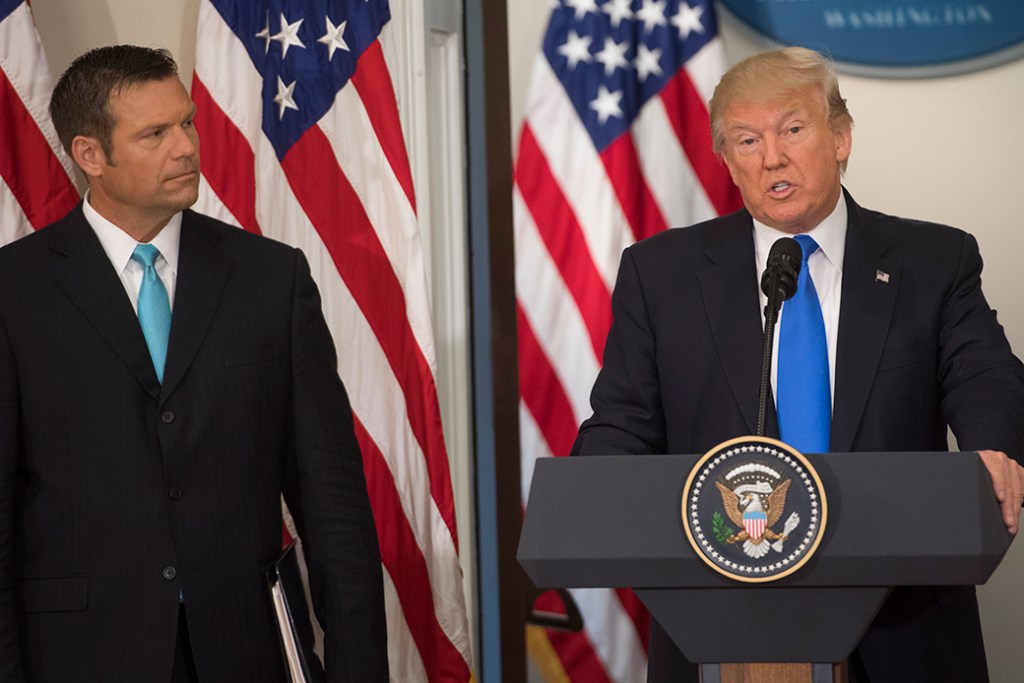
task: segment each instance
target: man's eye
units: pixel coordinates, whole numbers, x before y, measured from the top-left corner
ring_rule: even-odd
[[[752,138],[745,138],[740,140],[739,144],[745,146],[753,145],[756,141]]]
[[[802,127],[800,126],[794,126],[789,128],[789,133],[792,134],[797,134],[802,131]]]

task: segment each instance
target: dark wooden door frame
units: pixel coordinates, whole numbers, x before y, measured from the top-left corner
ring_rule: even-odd
[[[526,680],[525,624],[535,589],[515,559],[522,520],[518,410],[519,403],[512,211],[512,165],[506,0],[465,0],[465,27],[467,139],[470,260],[475,469],[476,477],[479,620],[479,681],[518,683]]]

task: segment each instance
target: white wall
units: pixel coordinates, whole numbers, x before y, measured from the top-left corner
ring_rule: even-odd
[[[844,183],[860,204],[884,212],[947,223],[967,229],[978,238],[985,261],[984,286],[989,302],[997,311],[1018,356],[1024,354],[1024,304],[1022,300],[1024,241],[1024,216],[1021,211],[1024,184],[1024,59],[974,74],[930,80],[894,81],[842,76],[840,85],[856,122],[853,153]],[[990,582],[979,590],[993,682],[1021,680],[1016,658],[1024,632],[1024,542],[1017,542]],[[511,94],[514,135],[518,135],[531,69],[547,24],[547,0],[520,0],[509,3]],[[723,41],[730,65],[767,47],[729,17],[720,16]]]
[[[91,48],[119,43],[129,43],[169,49],[177,61],[186,86],[189,82],[194,62],[194,49],[198,0],[159,1],[155,0],[33,0],[32,7],[38,29],[55,79],[68,66],[73,59]]]

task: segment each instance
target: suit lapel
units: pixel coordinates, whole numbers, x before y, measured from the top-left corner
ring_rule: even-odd
[[[699,280],[706,313],[713,339],[734,397],[740,408],[750,433],[754,435],[757,425],[757,408],[763,334],[757,289],[752,222],[748,214],[744,211],[733,215],[727,223],[715,227],[712,239],[704,253],[717,266],[700,273]]]
[[[160,385],[155,374],[149,352],[135,312],[121,282],[99,240],[88,224],[80,205],[61,223],[50,228],[54,233],[52,249],[63,257],[54,268],[52,276],[59,286],[81,311],[146,391],[155,399],[160,395]]]
[[[191,211],[185,211],[182,224],[177,278],[170,336],[162,396],[164,400],[169,397],[189,368],[208,330],[217,309],[231,270],[231,262],[217,250],[220,238],[215,232],[202,229],[202,217]]]
[[[836,364],[836,381],[830,449],[834,452],[847,452],[851,449],[864,412],[891,322],[900,281],[900,266],[885,256],[890,242],[881,232],[873,219],[847,195],[849,214],[844,263]]]

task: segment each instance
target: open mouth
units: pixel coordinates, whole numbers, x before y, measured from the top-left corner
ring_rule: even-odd
[[[774,193],[781,193],[786,191],[792,186],[787,182],[783,181],[775,184],[771,186],[771,191]]]

